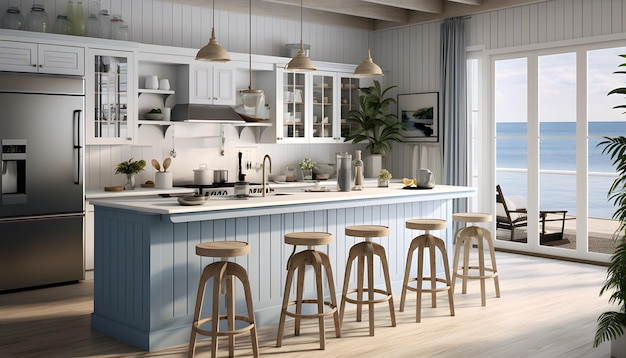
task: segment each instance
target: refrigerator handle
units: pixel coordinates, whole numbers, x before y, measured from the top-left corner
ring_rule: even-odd
[[[73,184],[81,185],[81,172],[82,168],[81,168],[83,145],[83,137],[81,132],[82,124],[82,110],[73,110],[73,141],[74,157],[76,170],[76,176]]]

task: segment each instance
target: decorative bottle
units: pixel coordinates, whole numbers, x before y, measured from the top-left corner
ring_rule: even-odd
[[[41,32],[51,32],[48,16],[46,12],[43,4],[35,3],[32,7],[30,12],[26,15],[26,28],[28,31]]]
[[[363,162],[361,158],[361,150],[356,150],[355,153],[355,174],[354,185],[352,189],[352,190],[356,191],[363,190]]]
[[[78,36],[85,36],[86,34],[86,23],[85,16],[83,10],[83,5],[82,1],[78,1],[76,10],[74,26],[74,34]]]
[[[74,29],[75,17],[73,9],[73,1],[69,0],[67,6],[67,13],[66,15],[68,20],[67,29],[67,34],[70,35],[74,35]]]
[[[339,152],[336,154],[337,166],[337,190],[343,192],[347,192],[351,190],[350,186],[351,182],[351,167],[352,157],[351,153],[347,152]]]
[[[107,9],[102,9],[99,14],[100,32],[100,37],[106,39],[110,39],[111,37],[111,18]]]

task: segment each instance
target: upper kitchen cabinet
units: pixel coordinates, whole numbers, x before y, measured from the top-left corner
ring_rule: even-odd
[[[312,116],[310,117],[312,122],[311,142],[334,142],[340,140],[339,122],[337,115],[336,105],[339,99],[337,91],[337,74],[333,72],[325,72],[317,71],[312,74]]]
[[[373,82],[372,78],[355,77],[350,73],[339,73],[339,83],[338,85],[340,94],[339,98],[340,104],[339,110],[340,122],[340,136],[342,139],[346,137],[354,125],[348,121],[349,113],[352,110],[359,110],[359,88],[372,86]]]
[[[134,52],[89,49],[87,57],[88,61],[88,73],[86,77],[87,92],[86,109],[86,144],[132,144],[136,135],[137,127],[136,123],[137,117],[134,108],[135,79],[134,72]]]
[[[276,97],[276,138],[277,142],[294,143],[299,143],[308,142],[312,128],[310,121],[307,117],[309,114],[309,106],[310,100],[306,100],[308,95],[310,98],[310,74],[293,72],[287,71],[282,68],[276,68],[276,75],[277,90]]]
[[[85,51],[83,47],[66,46],[41,44],[28,42],[6,41],[0,41],[0,71],[25,72],[83,76],[85,73]]]
[[[231,64],[213,64],[195,61],[187,66],[179,66],[178,80],[183,84],[187,81],[187,85],[180,85],[176,88],[178,103],[210,104],[221,105],[236,105],[235,76],[235,67]]]

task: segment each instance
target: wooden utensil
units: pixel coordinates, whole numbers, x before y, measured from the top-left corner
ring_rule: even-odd
[[[159,162],[155,159],[151,159],[153,160],[151,162],[153,167],[159,172],[160,172],[160,166]]]
[[[171,159],[172,158],[168,157],[164,159],[163,166],[164,172],[168,172],[167,171],[171,164]]]

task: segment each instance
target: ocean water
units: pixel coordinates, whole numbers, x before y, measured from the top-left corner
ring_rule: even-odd
[[[540,173],[540,210],[568,210],[568,215],[576,215],[576,157],[575,122],[542,122],[540,126],[540,149],[539,153]],[[602,154],[602,148],[596,145],[602,141],[604,136],[626,136],[626,122],[588,122],[588,165],[589,217],[610,219],[616,207],[608,200],[608,191],[617,174],[607,154]],[[527,198],[527,179],[526,175],[527,161],[527,123],[513,122],[498,122],[496,128],[496,153],[497,181],[502,187],[504,195],[521,195]]]

